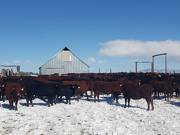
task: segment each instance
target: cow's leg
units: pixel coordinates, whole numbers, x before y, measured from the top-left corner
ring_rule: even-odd
[[[56,104],[56,98],[57,100],[56,96],[53,96],[53,103]]]
[[[166,92],[166,98],[165,98],[167,102],[169,102],[170,94],[169,92]]]
[[[62,96],[60,96],[60,102],[62,102]]]
[[[34,105],[33,104],[32,98],[31,96],[30,102],[33,108]]]
[[[176,90],[175,94],[176,92],[176,97],[178,97],[179,93],[178,95],[178,90]]]
[[[18,104],[18,99],[16,99],[15,104],[15,109],[18,110],[17,106]]]
[[[51,100],[49,96],[48,95],[48,99],[47,102],[49,108],[50,106],[50,104]]]
[[[10,110],[13,109],[13,101],[11,100],[9,100],[9,106],[10,104],[9,108]]]
[[[94,92],[94,102],[96,102],[96,92]]]
[[[11,106],[13,110],[14,108],[14,101],[12,101],[12,105]]]
[[[124,108],[126,108],[127,104],[127,98],[125,98],[125,104]]]
[[[169,91],[168,94],[167,101],[169,102],[171,97],[171,93]]]
[[[50,96],[50,104],[53,105],[53,96]]]
[[[169,99],[169,95],[170,94],[166,93],[166,101],[170,100]]]
[[[93,90],[91,90],[91,99],[93,96]]]
[[[118,99],[118,95],[119,94],[115,93],[116,104],[119,104]]]
[[[66,97],[66,104],[68,104],[69,100],[68,96],[64,96]]]
[[[115,99],[115,94],[113,92],[112,96],[114,102]]]
[[[79,103],[80,96],[81,95],[77,95],[77,100]]]
[[[71,98],[69,96],[69,104],[71,104]]]
[[[147,111],[148,110],[149,112],[150,108],[150,101],[147,101],[148,107]]]
[[[113,96],[113,100],[116,100],[116,104],[118,104],[118,94],[117,93],[113,93],[112,96]]]
[[[152,110],[154,110],[153,99],[152,97],[150,102],[151,104]]]
[[[128,98],[128,107],[130,107],[130,98]]]
[[[4,95],[3,94],[2,99],[4,103],[5,101]]]
[[[97,94],[98,102],[100,102],[99,97],[100,94],[99,93]]]
[[[26,100],[27,102],[27,106],[29,106],[29,101],[30,103],[33,107],[32,97],[30,96],[28,96]]]
[[[164,93],[165,100],[166,102],[166,97],[167,99],[166,94],[166,93]]]
[[[29,98],[26,98],[27,105],[29,108]]]
[[[2,91],[2,99],[4,103],[5,101],[5,100],[4,96],[4,94],[5,96],[4,91]]]
[[[147,109],[149,112],[150,108],[150,100],[146,98],[146,100],[148,107]]]
[[[86,90],[86,96],[88,101],[89,101],[88,94]]]
[[[50,107],[50,102],[48,100],[48,107]]]

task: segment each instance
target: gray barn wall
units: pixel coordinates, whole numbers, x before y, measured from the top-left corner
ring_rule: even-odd
[[[48,75],[56,73],[60,74],[58,75],[69,73],[85,73],[89,72],[89,66],[81,60],[74,54],[68,49],[69,50],[64,50],[64,49],[60,52],[57,55],[51,59],[46,63],[39,68],[39,73],[43,75]]]

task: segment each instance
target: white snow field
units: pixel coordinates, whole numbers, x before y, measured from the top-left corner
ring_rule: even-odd
[[[155,111],[147,111],[147,106],[145,100],[131,100],[131,108],[124,108],[124,99],[119,99],[119,106],[111,102],[110,97],[102,96],[102,101],[94,103],[93,101],[87,101],[83,99],[78,102],[76,100],[72,100],[72,104],[68,105],[64,103],[59,103],[53,106],[49,107],[42,101],[38,99],[34,99],[35,107],[29,107],[25,106],[25,100],[20,100],[18,107],[18,111],[10,110],[7,107],[8,102],[1,102],[0,113],[0,135],[72,135],[83,135],[90,134],[94,135],[98,134],[107,135],[180,135],[180,99],[172,99],[171,104],[163,100],[154,100]]]

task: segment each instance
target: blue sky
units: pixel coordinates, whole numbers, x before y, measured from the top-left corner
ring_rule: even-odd
[[[77,55],[89,64],[92,72],[97,72],[100,67],[102,72],[108,72],[111,67],[113,71],[134,71],[134,61],[139,60],[151,60],[151,55],[160,51],[167,51],[169,54],[169,69],[180,69],[180,57],[178,54],[180,47],[180,0],[75,0],[77,1],[69,0],[18,0],[14,1],[6,0],[2,0],[0,3],[0,45],[1,49],[0,56],[0,64],[21,64],[24,71],[29,71],[38,72],[38,67],[43,64],[65,46],[67,46]],[[163,68],[163,58],[157,58],[156,67],[160,69]],[[149,65],[141,65],[140,69],[149,68]],[[140,52],[136,48],[137,47],[144,51],[140,55],[136,55]],[[116,55],[110,57],[110,54],[114,54],[114,51],[117,51]],[[125,56],[122,50],[127,51]],[[127,47],[123,44],[126,40]],[[103,50],[112,50],[109,52],[105,51]]]

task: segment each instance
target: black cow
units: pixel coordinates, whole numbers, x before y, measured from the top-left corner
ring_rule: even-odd
[[[74,95],[78,95],[76,94],[80,92],[79,91],[80,87],[77,85],[60,85],[57,93],[57,96],[61,98],[60,99],[62,102],[62,98],[64,95],[66,99],[66,103],[72,104],[71,103],[71,97],[76,96]]]
[[[32,78],[25,78],[27,79],[22,79],[23,82],[25,86],[25,97],[27,101],[27,106],[29,106],[29,100],[32,106],[33,106],[32,100],[35,98],[39,98],[44,100],[47,99],[48,106],[53,105],[54,99],[55,101],[56,94],[58,90],[58,85],[59,87],[60,83],[52,82],[43,82],[36,80]]]

